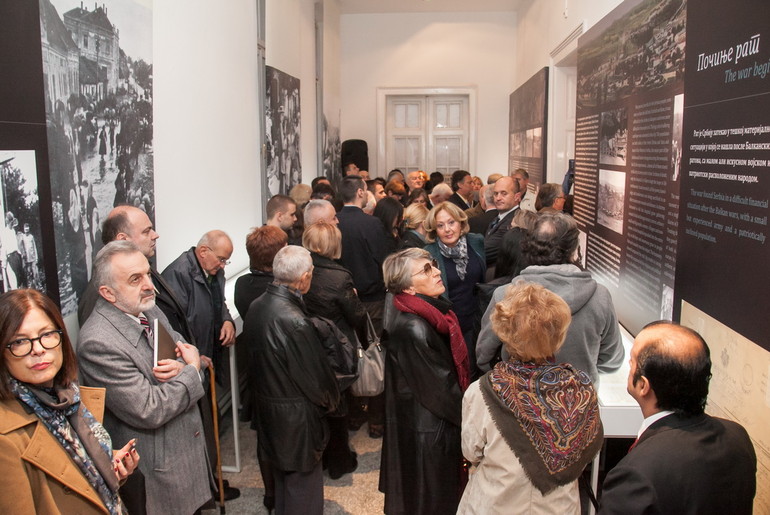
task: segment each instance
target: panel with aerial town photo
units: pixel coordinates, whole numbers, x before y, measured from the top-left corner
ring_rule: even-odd
[[[112,0],[109,5],[69,0],[40,0],[40,21],[52,203],[57,267],[61,308],[64,315],[75,312],[79,296],[89,281],[93,259],[101,245],[100,223],[114,206],[128,204],[142,208],[154,220],[152,16],[152,3],[148,0]]]
[[[680,80],[684,77],[686,0],[644,0],[627,12],[623,12],[623,6],[633,6],[627,1],[591,30],[602,35],[592,41],[580,42],[578,66],[578,106],[585,108],[600,106],[636,94],[656,89]],[[599,30],[602,24],[609,25],[603,32]]]

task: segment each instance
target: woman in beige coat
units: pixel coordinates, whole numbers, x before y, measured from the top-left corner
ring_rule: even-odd
[[[558,296],[535,283],[519,283],[509,288],[504,299],[496,305],[492,318],[493,328],[512,358],[501,362],[468,389],[463,397],[462,447],[464,457],[474,465],[458,510],[458,514],[581,514],[577,479],[588,462],[592,460],[602,445],[603,435],[596,393],[587,374],[565,363],[556,365],[552,359],[564,340],[571,316],[569,306]]]
[[[0,296],[0,451],[0,469],[4,478],[0,483],[0,513],[25,514],[89,513],[120,514],[123,508],[118,494],[118,486],[136,467],[140,457],[130,442],[120,451],[112,451],[109,436],[97,420],[103,411],[104,391],[100,389],[80,389],[75,382],[77,373],[75,356],[59,312],[51,300],[35,290],[14,290]]]

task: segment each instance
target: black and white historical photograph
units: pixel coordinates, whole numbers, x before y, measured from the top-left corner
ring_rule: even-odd
[[[2,193],[0,200],[3,223],[0,233],[0,292],[21,288],[34,288],[45,292],[45,279],[42,247],[36,159],[34,150],[5,151],[0,151],[0,182]]]
[[[89,280],[93,258],[101,245],[100,223],[114,206],[128,204],[142,208],[154,220],[152,18],[151,1],[112,0],[108,3],[85,3],[78,0],[40,0],[40,20],[52,202],[60,303],[64,316],[76,310],[78,299]]]
[[[269,198],[276,194],[287,194],[293,186],[301,182],[300,139],[300,80],[274,68],[266,66],[266,168],[267,180],[265,198]]]
[[[614,165],[625,166],[627,162],[628,121],[626,108],[620,108],[601,113],[600,128],[600,163]]]
[[[334,184],[340,184],[342,177],[342,173],[340,165],[341,159],[341,148],[340,131],[338,125],[330,125],[327,116],[323,115],[323,130],[322,134],[323,140],[322,154],[323,158],[323,175],[329,179]]]
[[[612,14],[618,18],[607,17],[592,28],[592,33],[599,35],[590,42],[580,42],[578,61],[578,94],[577,99],[579,108],[592,108],[616,101],[638,93],[650,91],[682,80],[684,75],[686,0],[643,0],[634,5],[629,2],[630,10],[616,9]]]
[[[682,153],[683,148],[682,146],[684,103],[684,94],[679,94],[674,96],[673,106],[672,143],[671,165],[672,171],[671,180],[676,182],[679,178],[681,169]]]
[[[548,69],[546,66],[509,95],[509,173],[523,167],[529,173],[530,181],[533,185],[538,185],[544,182],[546,163],[546,146],[543,135],[547,133],[547,105],[548,83]]]
[[[623,234],[624,222],[624,210],[626,173],[612,170],[599,169],[599,184],[597,214],[597,222],[602,225],[620,234]]]

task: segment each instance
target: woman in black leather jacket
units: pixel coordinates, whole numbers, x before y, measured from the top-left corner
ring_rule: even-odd
[[[366,311],[355,290],[351,273],[336,261],[341,255],[341,233],[336,226],[320,220],[306,228],[302,239],[304,247],[311,252],[314,269],[310,289],[303,297],[309,315],[325,317],[330,320],[355,344],[355,329],[363,327],[366,319]],[[330,438],[323,456],[324,464],[333,480],[357,469],[357,458],[355,452],[351,450],[349,444],[347,403],[343,400],[337,414],[329,416]]]
[[[462,396],[469,383],[470,372],[467,350],[456,315],[451,311],[449,302],[441,296],[445,289],[439,270],[428,251],[411,247],[387,257],[383,265],[385,285],[393,296],[393,307],[386,318],[384,343],[386,348],[385,391],[386,415],[379,488],[385,495],[385,513],[389,515],[455,513],[465,481],[460,439]]]

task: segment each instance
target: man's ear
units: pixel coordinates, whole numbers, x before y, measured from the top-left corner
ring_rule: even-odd
[[[654,393],[652,390],[650,382],[646,376],[642,375],[637,382],[638,386],[638,390],[641,395],[646,397],[650,395],[650,393]]]
[[[129,240],[129,236],[126,233],[120,232],[116,235],[115,240],[115,241],[120,240],[126,241]]]
[[[98,288],[99,294],[106,300],[112,304],[114,304],[116,300],[116,297],[112,289],[109,286],[103,285]]]

